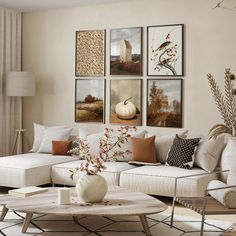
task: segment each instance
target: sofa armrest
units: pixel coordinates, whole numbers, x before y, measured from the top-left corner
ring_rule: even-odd
[[[206,189],[205,192],[206,190],[206,194],[211,191],[215,191],[220,190],[232,188],[236,188],[236,185],[233,185],[229,186],[216,188]]]
[[[179,179],[192,177],[201,176],[216,174],[227,172],[230,170],[218,170],[220,171],[215,171],[210,173],[208,172],[200,174],[189,175],[183,176],[175,177],[175,182],[174,193],[174,197],[176,197],[177,189],[177,182]]]

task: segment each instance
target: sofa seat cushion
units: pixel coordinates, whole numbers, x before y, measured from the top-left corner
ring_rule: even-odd
[[[78,178],[85,174],[84,172],[80,172],[80,171],[76,174],[73,180],[69,179],[71,174],[69,170],[74,168],[79,167],[84,160],[77,160],[79,161],[75,161],[56,165],[55,164],[52,168],[52,182],[56,184],[69,185],[74,186]],[[101,172],[100,175],[102,175],[107,181],[109,185],[119,185],[120,173],[120,172],[134,168],[136,167],[125,162],[107,162],[105,163],[106,169]]]
[[[120,186],[128,188],[136,191],[140,191],[149,194],[167,196],[173,196],[174,192],[175,178],[177,177],[189,175],[206,173],[207,172],[199,168],[194,168],[190,170],[176,167],[172,166],[161,165],[159,166],[144,166],[122,172],[120,178]],[[198,197],[203,196],[205,190],[207,186],[209,181],[218,177],[216,175],[212,174],[213,175],[207,176],[190,177],[178,180],[178,188],[177,195],[180,197]]]
[[[51,183],[51,167],[52,165],[76,160],[77,158],[66,156],[60,156],[48,154],[32,153],[26,153],[28,154],[23,154],[11,156],[8,156],[0,158],[0,186],[5,186],[9,187],[18,188],[34,185],[37,186],[45,184]]]

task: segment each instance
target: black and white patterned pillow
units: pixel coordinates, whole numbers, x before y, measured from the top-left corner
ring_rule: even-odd
[[[194,155],[195,149],[197,146],[200,140],[200,138],[188,139],[184,139],[180,138],[176,133],[176,136],[173,142],[173,144],[169,151],[168,156],[167,154],[166,164],[172,166],[174,166],[186,169],[190,169],[193,167],[194,159]]]

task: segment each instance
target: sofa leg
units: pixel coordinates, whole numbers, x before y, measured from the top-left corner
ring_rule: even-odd
[[[52,183],[52,187],[55,187],[55,185],[56,184]]]
[[[3,221],[8,211],[8,208],[6,208],[5,204],[2,209],[1,216],[0,217],[0,221]]]
[[[172,205],[171,218],[171,224],[170,224],[172,228],[173,224],[174,215],[175,201],[176,197],[174,195]]]
[[[203,214],[202,217],[201,225],[201,229],[200,236],[203,236],[204,224],[205,218],[205,214]]]

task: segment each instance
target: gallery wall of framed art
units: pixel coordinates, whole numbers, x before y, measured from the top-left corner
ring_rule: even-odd
[[[75,64],[75,73],[76,77],[75,90],[75,122],[80,123],[91,123],[117,125],[128,125],[173,128],[183,128],[183,104],[184,50],[184,24],[171,24],[165,25],[127,27],[111,29],[101,29],[76,31]],[[106,53],[106,48],[110,49]]]

